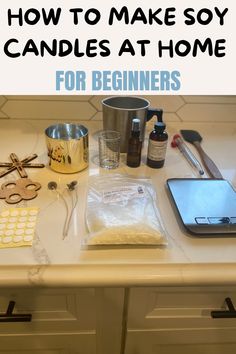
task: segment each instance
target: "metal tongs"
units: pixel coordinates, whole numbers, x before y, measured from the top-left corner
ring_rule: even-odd
[[[184,142],[180,135],[178,134],[174,135],[171,145],[173,147],[177,147],[187,160],[190,164],[199,174],[201,177],[204,173],[204,171],[200,163],[188,147]]]

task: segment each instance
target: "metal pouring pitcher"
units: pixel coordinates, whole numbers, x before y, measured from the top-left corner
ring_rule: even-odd
[[[132,96],[114,96],[102,100],[103,114],[103,130],[114,130],[120,132],[121,137],[120,146],[120,152],[127,152],[128,139],[129,139],[131,132],[132,122],[133,118],[140,118],[140,123],[141,133],[140,135],[142,140],[144,139],[146,122],[150,120],[153,116],[157,116],[158,121],[162,121],[162,110],[158,109],[150,108],[150,102],[146,99],[138,97]]]

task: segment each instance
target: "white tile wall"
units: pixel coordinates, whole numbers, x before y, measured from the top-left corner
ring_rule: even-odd
[[[236,96],[209,96],[211,95],[205,96],[193,96],[190,95],[186,96],[182,96],[183,100],[187,103],[223,103],[221,104],[227,103],[225,104],[231,103],[235,103],[236,105]]]
[[[54,100],[63,101],[87,101],[93,96],[83,95],[79,96],[69,95],[62,95],[64,96],[58,95],[42,95],[38,96],[34,95],[35,96],[29,95],[23,95],[25,96],[17,95],[6,95],[5,98],[9,100],[25,100],[29,101],[31,100],[36,101],[34,100],[45,101],[52,101],[50,100],[56,101]],[[2,96],[0,96],[0,97],[4,97]]]
[[[62,100],[54,100],[53,98],[50,100],[29,100],[22,98],[22,100],[9,99],[5,103],[1,108],[1,111],[9,117],[16,119],[44,119],[67,120],[88,120],[95,115],[97,111],[95,109],[88,101]]]
[[[67,121],[72,120],[102,120],[102,111],[101,100],[106,96],[68,96],[70,95],[62,96],[15,96],[0,96],[0,119],[51,119]],[[236,96],[169,96],[157,95],[155,96],[143,96],[150,101],[152,107],[156,107],[163,108],[165,121],[231,121],[236,121]]]
[[[183,106],[177,112],[178,116],[184,121],[193,121],[197,122],[201,121],[226,121],[230,122],[232,121],[236,121],[236,104],[229,104],[223,103],[225,104],[215,103],[217,104],[211,103],[188,103]]]

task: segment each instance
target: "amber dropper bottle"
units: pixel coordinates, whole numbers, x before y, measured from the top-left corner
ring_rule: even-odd
[[[140,166],[141,160],[141,156],[142,142],[140,138],[140,119],[136,118],[132,119],[132,124],[131,135],[128,142],[127,157],[127,166],[132,167],[136,167]]]
[[[154,126],[154,130],[150,133],[149,138],[148,148],[147,159],[147,165],[152,168],[160,168],[164,166],[165,159],[167,146],[168,136],[167,132],[165,130],[166,126],[165,123],[161,122],[156,122]]]

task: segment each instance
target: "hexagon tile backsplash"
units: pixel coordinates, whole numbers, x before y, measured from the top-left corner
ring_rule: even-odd
[[[0,119],[30,119],[38,120],[49,119],[66,121],[75,120],[102,120],[102,110],[101,101],[105,96],[20,96],[0,96]],[[225,121],[229,122],[236,121],[236,96],[169,96],[160,95],[156,96],[142,96],[148,99],[153,107],[163,108],[165,117],[165,121],[188,121],[190,122]]]

